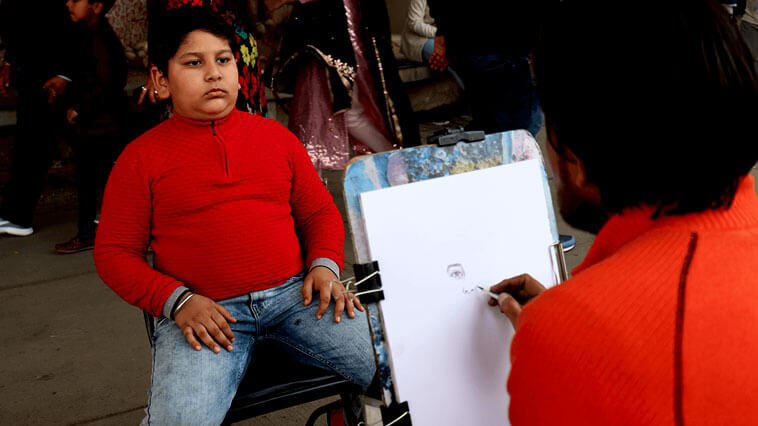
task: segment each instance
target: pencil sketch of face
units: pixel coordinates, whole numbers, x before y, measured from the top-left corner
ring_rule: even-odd
[[[462,265],[460,264],[452,264],[447,267],[447,272],[450,277],[457,280],[461,280],[465,278],[465,271]]]

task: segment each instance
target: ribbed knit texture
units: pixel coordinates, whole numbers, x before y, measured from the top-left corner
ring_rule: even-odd
[[[681,424],[758,425],[758,257],[758,204],[752,176],[742,180],[735,201],[728,210],[711,210],[696,214],[650,219],[652,209],[631,209],[611,218],[598,235],[584,263],[574,270],[574,277],[530,302],[519,317],[519,326],[511,348],[512,368],[507,388],[511,396],[510,416],[512,425],[668,425]],[[681,417],[675,419],[675,389],[681,386]],[[683,306],[677,351],[677,302]],[[680,366],[674,354],[682,356]]]
[[[304,148],[295,136],[275,121],[234,110],[228,117],[214,122],[199,122],[175,116],[154,128],[130,144],[122,154],[111,173],[105,194],[94,254],[97,269],[104,282],[126,301],[158,317],[167,298],[176,287],[183,284],[198,293],[217,300],[276,286],[300,272],[316,258],[328,258],[343,266],[344,229],[341,217],[330,195],[319,178]],[[149,243],[155,251],[155,270],[146,263],[145,255]]]

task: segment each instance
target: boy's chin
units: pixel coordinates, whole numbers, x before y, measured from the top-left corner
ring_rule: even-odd
[[[187,112],[180,110],[175,110],[175,114],[176,113],[186,118],[201,121],[211,121],[221,119],[226,117],[232,112],[234,108],[234,104],[225,106],[224,108],[210,108],[200,111],[196,110]]]

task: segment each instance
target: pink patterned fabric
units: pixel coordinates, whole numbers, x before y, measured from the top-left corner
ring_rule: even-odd
[[[124,46],[133,48],[142,42],[147,41],[147,0],[117,0],[112,8],[106,16],[114,30]]]
[[[349,159],[348,134],[344,114],[333,115],[332,110],[332,104],[324,66],[315,62],[311,62],[306,65],[301,65],[297,78],[294,96],[291,106],[289,118],[289,128],[304,145],[315,167],[319,172],[323,169],[338,170],[344,169]]]
[[[324,64],[312,62],[306,65],[302,65],[299,71],[289,117],[289,128],[304,144],[314,165],[319,172],[323,169],[336,170],[344,169],[350,157],[350,147],[355,155],[372,154],[372,150],[358,140],[349,136],[343,111],[333,115],[333,107]],[[348,29],[357,64],[356,79],[353,85],[358,85],[358,100],[363,108],[367,119],[387,138],[392,141],[376,100],[376,93],[369,67],[364,55],[365,51],[360,35],[359,13],[357,0],[344,0]],[[299,0],[303,3],[318,0]]]

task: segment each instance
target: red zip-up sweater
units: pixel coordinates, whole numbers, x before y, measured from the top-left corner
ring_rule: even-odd
[[[96,267],[103,281],[126,301],[159,317],[168,299],[177,288],[185,286],[198,293],[217,300],[277,286],[320,258],[332,259],[341,270],[343,262],[344,229],[342,219],[330,195],[319,178],[304,148],[295,136],[275,121],[234,110],[228,117],[210,122],[199,122],[175,116],[152,129],[131,143],[120,156],[110,176],[105,193],[94,253]],[[155,268],[150,267],[145,260],[147,246],[152,244],[155,254]]]

